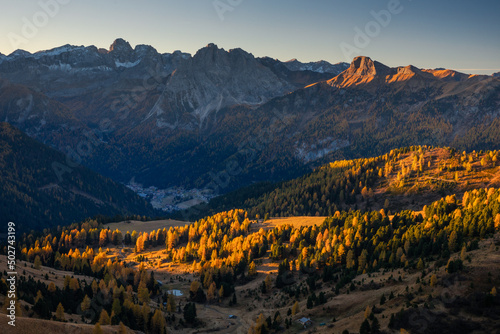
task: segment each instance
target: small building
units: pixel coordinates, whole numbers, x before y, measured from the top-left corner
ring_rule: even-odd
[[[298,320],[298,322],[305,328],[306,328],[312,325],[312,322],[310,318],[306,318],[304,317]]]

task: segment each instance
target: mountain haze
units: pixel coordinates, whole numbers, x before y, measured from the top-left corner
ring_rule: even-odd
[[[33,54],[19,51],[0,59],[0,77],[43,95],[51,109],[63,108],[64,113],[72,122],[54,118],[48,125],[62,129],[76,129],[75,136],[62,132],[59,142],[53,139],[54,132],[32,124],[20,124],[13,115],[4,118],[36,138],[65,152],[80,142],[87,128],[95,134],[97,143],[90,154],[81,157],[84,164],[120,182],[127,182],[134,178],[137,182],[162,188],[179,185],[187,187],[210,188],[219,194],[258,181],[279,181],[299,176],[314,167],[336,159],[364,157],[382,154],[395,147],[418,145],[452,146],[462,149],[498,148],[500,80],[492,76],[469,75],[449,70],[427,70],[410,66],[392,68],[366,57],[356,57],[350,65],[343,63],[333,65],[323,62],[304,64],[295,60],[284,62],[269,58],[257,58],[242,49],[224,50],[211,43],[192,56],[184,53],[160,54],[152,46],[140,45],[133,48],[124,40],[118,39],[106,50],[89,47],[66,46]],[[19,98],[3,93],[0,105],[13,106]],[[8,113],[22,114],[23,110],[15,108]]]

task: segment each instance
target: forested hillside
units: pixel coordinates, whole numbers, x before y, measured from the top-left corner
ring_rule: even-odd
[[[0,187],[1,191],[0,196],[1,226],[6,226],[7,221],[12,221],[16,223],[19,230],[42,229],[58,225],[63,225],[98,215],[143,215],[155,217],[158,213],[145,201],[124,186],[74,163],[69,168],[65,155],[32,139],[7,123],[0,123]]]
[[[266,306],[248,333],[263,333],[296,326],[291,320],[310,309],[323,314],[337,314],[333,321],[340,321],[349,315],[329,309],[335,301],[359,290],[381,294],[377,290],[386,285],[394,287],[397,281],[393,276],[396,270],[402,283],[402,276],[418,274],[419,291],[406,289],[404,294],[382,296],[379,307],[371,306],[356,326],[380,329],[382,321],[385,328],[414,330],[422,325],[407,320],[415,312],[427,312],[433,317],[426,320],[426,326],[444,327],[433,320],[437,317],[446,323],[456,321],[456,313],[433,310],[437,306],[447,302],[431,293],[438,283],[437,272],[445,281],[457,272],[467,276],[467,260],[478,246],[481,239],[493,237],[500,229],[500,190],[490,188],[465,192],[461,202],[453,195],[424,206],[421,214],[410,211],[401,211],[390,217],[383,210],[364,213],[359,211],[337,211],[318,226],[300,226],[284,225],[271,229],[258,228],[260,222],[249,220],[247,211],[239,210],[222,212],[189,225],[145,233],[102,229],[98,223],[90,220],[41,235],[26,235],[17,243],[22,260],[33,262],[36,270],[44,266],[75,273],[79,278],[63,276],[64,285],[50,283],[48,273],[43,281],[23,277],[20,281],[19,299],[25,302],[28,316],[64,321],[68,314],[75,314],[97,326],[113,324],[151,333],[164,333],[165,326],[177,329],[203,327],[209,319],[197,318],[196,308],[203,308],[197,303],[257,305],[265,297]],[[485,332],[495,327],[495,315],[500,309],[500,298],[493,287],[498,280],[496,270],[487,283],[476,288],[473,300],[466,292],[457,311],[474,316],[478,321],[469,322],[467,326]],[[190,293],[186,298],[165,293],[155,278],[163,271],[165,261],[170,265],[184,265],[185,271],[195,271],[189,282],[170,273],[170,284],[177,278]],[[386,309],[385,302],[394,298],[406,303],[399,308],[388,306],[392,313],[390,323],[376,315]],[[393,272],[387,283],[362,283],[357,275],[378,275]],[[279,267],[275,275],[265,274],[270,261]],[[182,301],[184,317],[178,318],[176,305]],[[244,290],[238,286],[254,286],[253,280],[260,282],[257,287]],[[2,277],[0,293],[6,293],[7,287]],[[443,333],[454,332],[445,328]],[[445,272],[437,271],[444,266]]]
[[[411,208],[417,210],[428,202],[450,194],[462,195],[465,190],[500,185],[499,151],[462,152],[449,148],[436,148],[424,146],[415,146],[406,148],[392,150],[387,154],[374,158],[338,161],[325,165],[302,177],[289,181],[273,185],[268,183],[251,186],[211,200],[208,204],[193,208],[178,215],[187,217],[204,215],[234,208],[242,208],[248,210],[250,217],[260,216],[281,217],[306,215],[311,216],[331,216],[335,211],[343,209],[378,210],[382,209],[394,211]]]

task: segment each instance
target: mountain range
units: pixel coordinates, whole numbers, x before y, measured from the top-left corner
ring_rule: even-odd
[[[266,57],[258,58],[241,49],[224,50],[211,43],[193,55],[177,51],[170,54],[160,54],[152,46],[140,45],[133,48],[124,39],[117,39],[108,50],[70,45],[31,54],[22,50],[0,58],[0,120],[8,122],[40,141],[71,155],[85,165],[119,182],[126,183],[132,179],[147,186],[153,185],[162,188],[181,185],[188,188],[210,188],[215,193],[222,193],[260,181],[279,181],[296,177],[330,160],[380,155],[393,148],[412,145],[446,145],[469,150],[499,147],[500,78],[492,76],[470,75],[444,69],[421,69],[411,66],[392,68],[366,57],[357,57],[350,63],[301,63],[296,60],[285,62]]]

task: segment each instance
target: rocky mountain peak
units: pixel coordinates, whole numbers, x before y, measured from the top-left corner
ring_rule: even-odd
[[[422,71],[416,67],[412,65],[407,65],[409,66],[402,67],[398,67],[397,69],[397,73],[400,74],[414,74],[421,73]]]
[[[370,76],[381,75],[386,74],[389,70],[389,68],[381,63],[374,61],[370,58],[365,56],[359,56],[354,58],[346,72],[351,75]]]
[[[210,43],[206,47],[199,49],[192,59],[192,67],[202,71],[207,71],[215,70],[223,72],[238,70],[239,67],[244,70],[250,66],[254,66],[257,62],[253,55],[239,48],[233,49],[226,51],[225,49],[217,47],[217,45]]]
[[[108,52],[115,61],[119,61],[120,63],[129,64],[135,63],[137,56],[130,44],[126,41],[120,38],[117,38],[110,47],[109,52]],[[125,66],[131,66],[130,64]]]
[[[195,64],[198,63],[203,63],[203,65],[206,65],[212,63],[216,63],[218,58],[221,58],[219,57],[227,54],[227,53],[224,49],[220,48],[215,44],[211,43],[206,46],[198,50],[193,57],[193,61]]]
[[[18,49],[14,51],[7,57],[15,58],[13,57],[30,57],[31,55],[31,53],[27,51],[20,49]]]
[[[128,42],[121,38],[118,38],[112,43],[109,49],[109,52],[132,52],[133,50],[131,46]]]
[[[226,51],[212,43],[201,49],[192,57],[181,63],[169,79],[162,99],[148,115],[148,119],[155,115],[159,116],[159,124],[171,124],[172,115],[167,112],[173,105],[177,106],[175,112],[179,115],[188,113],[190,118],[196,120],[197,125],[201,125],[212,112],[228,106],[241,104],[250,105],[259,105],[274,97],[282,95],[286,91],[292,90],[292,86],[275,75],[268,67],[264,66],[251,54],[241,49],[233,49]]]

